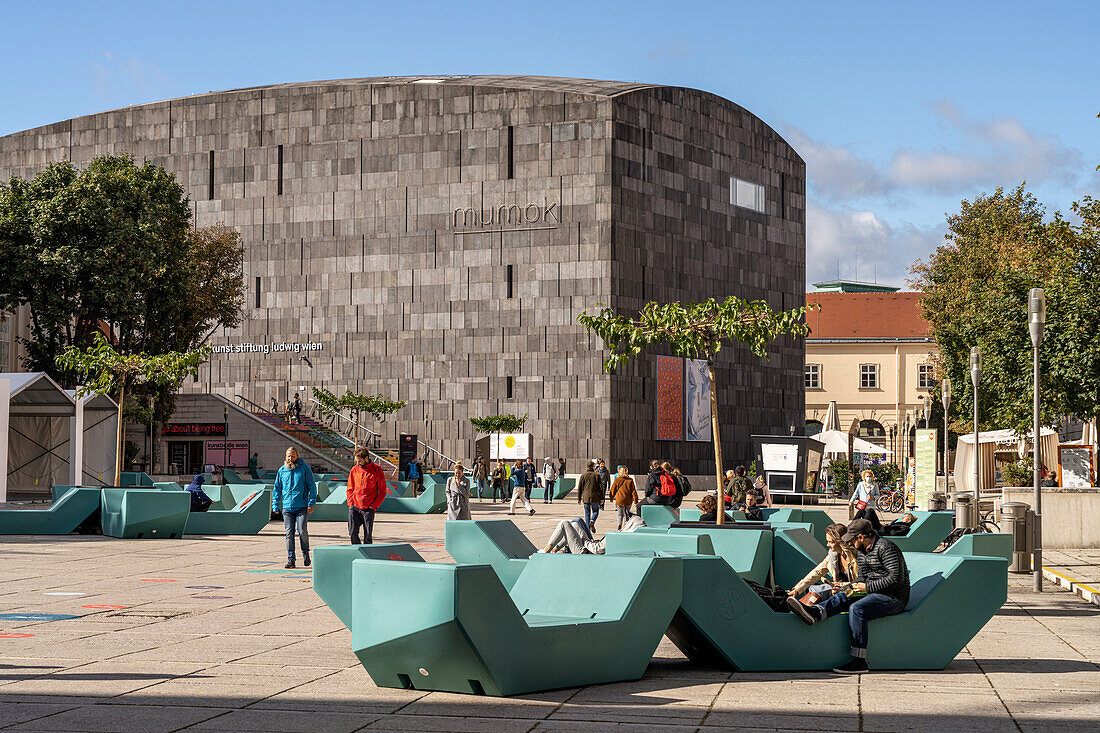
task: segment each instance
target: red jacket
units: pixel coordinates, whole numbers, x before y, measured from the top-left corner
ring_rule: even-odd
[[[365,469],[358,466],[353,466],[349,474],[346,496],[349,505],[361,509],[376,509],[381,505],[387,494],[387,486],[383,470],[376,464],[371,461]]]

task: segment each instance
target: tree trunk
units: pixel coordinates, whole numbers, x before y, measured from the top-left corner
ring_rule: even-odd
[[[125,380],[123,380],[120,387],[118,407],[118,422],[116,432],[116,456],[114,481],[113,486],[117,487],[120,486],[123,457],[123,406],[125,391]]]
[[[712,359],[707,358],[710,386],[712,429],[712,436],[716,466],[716,474],[718,494],[718,506],[716,516],[717,524],[724,524],[725,511],[725,488],[723,484],[722,457],[718,410],[718,403],[716,393],[716,377],[714,365]]]

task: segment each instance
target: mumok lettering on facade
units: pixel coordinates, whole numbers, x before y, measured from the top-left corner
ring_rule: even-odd
[[[457,208],[453,211],[452,224],[455,229],[476,229],[513,227],[519,229],[530,227],[534,225],[556,225],[561,223],[559,202],[548,202],[545,198],[542,204],[530,203],[523,206],[516,204],[485,208],[481,207],[471,208]]]

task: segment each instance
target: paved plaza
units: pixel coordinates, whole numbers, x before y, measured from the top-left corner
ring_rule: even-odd
[[[1030,593],[1031,576],[1010,576],[1009,602],[945,671],[936,673],[875,673],[849,678],[827,673],[731,673],[691,665],[668,640],[662,642],[643,680],[503,699],[375,687],[350,650],[350,634],[312,591],[309,569],[286,571],[281,525],[271,524],[259,536],[142,541],[83,536],[0,537],[0,729],[52,731],[493,731],[635,731],[786,730],[901,731],[905,730],[1094,731],[1100,708],[1100,609],[1051,584],[1042,596]],[[428,561],[450,561],[443,548],[443,516],[387,515],[379,515],[375,541],[410,541]],[[514,520],[540,546],[558,519],[578,514],[576,500],[536,506],[537,514]],[[313,546],[347,541],[344,524],[311,523]],[[506,517],[505,506],[472,502],[474,518]],[[598,533],[614,528],[614,513],[601,516]],[[59,614],[55,621],[22,614]]]

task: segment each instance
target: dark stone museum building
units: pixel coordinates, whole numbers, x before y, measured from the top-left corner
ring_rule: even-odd
[[[604,374],[602,344],[575,321],[579,313],[607,304],[630,312],[648,301],[696,300],[733,294],[784,309],[805,303],[805,164],[770,126],[731,101],[698,90],[633,83],[537,77],[388,77],[268,86],[199,95],[90,115],[0,138],[0,178],[32,176],[52,161],[86,162],[101,154],[124,152],[172,170],[191,198],[198,226],[223,222],[241,232],[245,244],[246,318],[240,328],[212,336],[216,352],[185,391],[241,396],[264,406],[310,386],[375,393],[410,402],[380,428],[389,438],[408,431],[454,458],[471,456],[475,435],[469,416],[526,412],[536,457],[565,457],[574,473],[587,458],[601,457],[642,474],[651,457],[667,457],[689,473],[706,473],[714,464],[709,442],[657,441],[657,357],[648,354],[615,374]],[[752,432],[786,433],[804,421],[803,340],[784,337],[764,363],[739,347],[722,351],[717,375],[726,460],[750,457]]]

